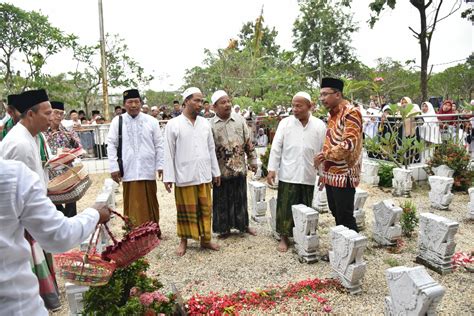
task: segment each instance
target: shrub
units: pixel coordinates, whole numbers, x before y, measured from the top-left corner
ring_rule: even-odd
[[[91,287],[84,295],[84,309],[83,313],[86,315],[144,315],[151,312],[169,314],[174,312],[175,299],[174,294],[163,294],[159,291],[163,285],[156,279],[151,278],[146,275],[146,271],[149,267],[149,263],[143,258],[133,263],[129,266],[124,268],[115,270],[107,285],[96,287]]]
[[[403,212],[402,213],[400,221],[401,226],[403,234],[407,237],[411,237],[412,234],[415,228],[418,224],[419,219],[418,218],[416,212],[416,207],[412,201],[410,200],[406,200],[401,206]]]
[[[379,168],[378,175],[380,179],[378,185],[381,187],[392,187],[393,171],[395,167],[395,165],[390,163],[382,163],[381,161]]]
[[[469,169],[470,156],[467,150],[461,145],[454,142],[447,142],[436,147],[432,158],[427,162],[428,168],[428,173],[433,174],[432,168],[442,165],[446,165],[455,171],[453,176],[454,180],[453,189],[456,191],[466,191],[471,185],[474,178],[474,172]]]

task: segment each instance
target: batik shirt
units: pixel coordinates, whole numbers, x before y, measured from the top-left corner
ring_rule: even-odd
[[[355,187],[359,184],[361,167],[362,133],[362,116],[359,108],[355,107],[345,100],[330,112],[327,128],[326,137],[323,149],[325,160],[323,166],[323,173],[322,182],[335,187],[344,188],[348,185],[351,187]]]
[[[58,130],[54,131],[50,128],[44,133],[52,154],[55,156],[60,148],[73,149],[77,148],[81,146],[80,139],[75,131],[68,131],[65,127],[60,124]]]
[[[219,166],[221,172],[221,176],[225,178],[246,175],[247,168],[246,159],[246,154],[248,164],[257,165],[257,155],[250,138],[250,133],[246,124],[246,121],[239,115],[232,112],[230,118],[224,121],[216,115],[215,117],[210,120],[216,149],[216,154]]]

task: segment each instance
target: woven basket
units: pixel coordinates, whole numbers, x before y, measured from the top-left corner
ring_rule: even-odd
[[[98,238],[91,238],[86,252],[76,250],[61,254],[55,255],[55,260],[56,264],[60,270],[60,274],[68,281],[76,285],[99,286],[107,284],[116,268],[116,265],[112,262],[104,261],[99,255],[95,253]],[[99,225],[93,234],[100,233]],[[94,239],[96,244],[93,247],[92,245]]]
[[[55,177],[49,181],[48,186],[48,192],[52,194],[59,192],[63,192],[73,187],[79,182],[85,179],[89,175],[84,165],[79,164],[71,168],[70,166],[64,165],[68,170],[65,172]]]
[[[158,237],[160,230],[158,224],[154,222],[147,222],[135,228],[125,235],[121,241],[117,241],[109,230],[107,225],[104,225],[108,233],[113,241],[114,245],[108,246],[102,254],[102,258],[106,260],[113,260],[118,268],[126,267],[138,259],[144,256],[159,245],[160,241]],[[126,225],[131,226],[130,221],[116,212],[111,211],[124,220]]]
[[[82,198],[85,194],[91,185],[92,183],[88,175],[86,177],[74,185],[74,186],[63,191],[53,192],[48,192],[48,196],[54,204],[66,204],[76,202]]]
[[[65,165],[69,165],[71,163],[77,158],[85,153],[84,149],[82,147],[78,147],[69,151],[58,154],[54,157],[49,160],[48,163],[51,167],[55,168],[59,166]]]

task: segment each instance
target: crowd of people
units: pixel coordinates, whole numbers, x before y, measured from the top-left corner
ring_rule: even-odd
[[[123,186],[123,212],[137,225],[150,221],[160,223],[160,209],[157,195],[159,182],[163,182],[165,191],[174,194],[177,218],[178,256],[185,256],[190,238],[196,240],[203,249],[218,251],[221,245],[213,239],[213,232],[220,240],[235,232],[257,235],[256,229],[250,226],[247,201],[247,172],[257,170],[257,146],[266,147],[271,144],[266,181],[273,186],[278,178],[276,229],[281,238],[276,248],[280,252],[288,251],[294,225],[291,206],[298,204],[311,206],[314,190],[326,189],[329,208],[337,225],[343,225],[357,232],[358,228],[353,216],[355,190],[360,180],[363,137],[382,135],[392,116],[398,115],[374,104],[366,110],[345,100],[343,93],[344,82],[336,78],[323,78],[318,100],[328,113],[324,118],[313,116],[315,105],[309,93],[301,91],[292,96],[291,108],[278,107],[276,111],[263,109],[257,116],[251,109],[241,110],[222,89],[215,91],[207,102],[199,88],[191,87],[182,92],[182,100],[176,100],[169,115],[162,108],[146,106],[138,90],[130,89],[123,92],[123,104],[115,108],[114,117],[101,138],[106,149],[111,178]],[[64,102],[50,101],[45,90],[32,90],[8,96],[7,107],[9,118],[4,125],[0,151],[0,194],[3,198],[0,203],[0,251],[6,260],[0,261],[0,304],[7,313],[17,311],[48,315],[45,308],[53,310],[59,307],[59,295],[50,252],[65,251],[87,238],[98,223],[106,222],[110,215],[106,205],[97,204],[77,215],[76,204],[54,205],[47,197],[48,179],[58,174],[47,167],[48,161],[57,154],[82,148],[84,141],[79,135],[85,124],[85,113],[72,110],[66,120]],[[402,137],[420,137],[434,144],[442,142],[442,130],[457,123],[452,101],[446,99],[437,113],[430,102],[423,102],[421,108],[413,104],[411,112],[420,114],[403,121]],[[105,119],[95,111],[89,124],[101,125]],[[407,96],[399,102],[402,107],[413,103]],[[6,291],[13,285],[18,291]],[[33,274],[29,263],[33,261]]]

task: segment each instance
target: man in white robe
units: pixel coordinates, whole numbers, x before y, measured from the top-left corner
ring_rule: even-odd
[[[268,165],[268,172],[267,181],[270,185],[274,185],[277,171],[279,180],[278,189],[276,219],[276,230],[280,235],[281,239],[277,250],[283,252],[288,251],[289,241],[287,237],[291,237],[294,224],[291,207],[297,204],[303,204],[311,207],[317,171],[314,165],[314,156],[322,150],[326,132],[325,124],[319,119],[311,115],[312,103],[310,95],[305,92],[298,92],[292,99],[292,115],[280,121],[272,145]]]
[[[137,89],[132,89],[123,92],[123,103],[127,112],[113,119],[110,128],[107,138],[108,157],[112,179],[118,183],[123,182],[124,215],[129,216],[136,225],[151,221],[159,223],[159,206],[157,198],[157,191],[156,174],[161,178],[163,167],[163,139],[158,120],[141,112],[142,99]],[[123,174],[121,175],[118,159],[119,135],[119,129],[120,117],[122,121],[122,148]]]
[[[38,174],[43,183],[45,191],[47,190],[48,174],[43,167],[40,155],[40,141],[39,134],[47,130],[50,125],[52,110],[47,94],[45,90],[32,90],[23,92],[20,96],[20,100],[17,109],[20,113],[20,121],[13,127],[0,144],[0,156],[4,159],[8,159],[21,161],[27,165],[30,169]]]
[[[72,218],[66,218],[45,195],[43,181],[32,171],[21,162],[0,159],[0,293],[0,315],[49,315],[39,294],[38,280],[32,272],[30,263],[31,251],[29,244],[24,237],[25,229],[39,242],[44,249],[51,252],[64,252],[76,246],[88,237],[94,230],[97,224],[108,221],[110,214],[105,204],[96,204],[91,208],[86,209],[80,214]]]
[[[220,185],[220,172],[215,151],[215,146],[211,127],[207,119],[199,116],[203,103],[203,95],[198,88],[193,87],[185,90],[183,97],[185,106],[182,114],[172,119],[167,123],[165,131],[165,164],[163,178],[166,190],[170,193],[174,183],[175,187],[175,197],[177,209],[177,233],[181,240],[177,252],[178,257],[184,255],[187,248],[187,239],[191,238],[200,242],[201,247],[213,250],[218,250],[219,246],[211,241],[211,219],[212,207],[211,182],[218,186]]]

